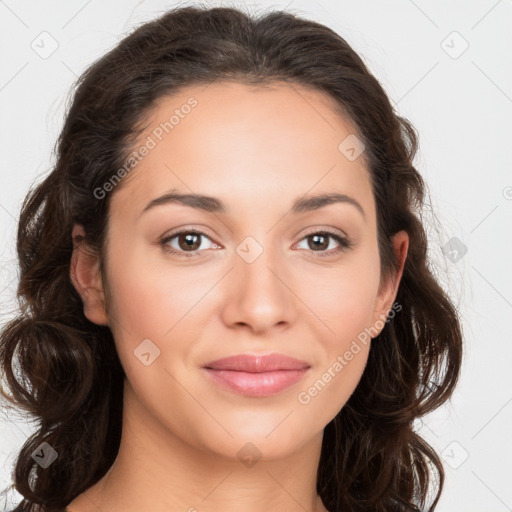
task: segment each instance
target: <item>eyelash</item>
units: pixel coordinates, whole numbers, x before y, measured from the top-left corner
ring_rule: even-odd
[[[323,230],[313,231],[305,235],[300,241],[311,236],[320,234],[321,235],[327,235],[335,240],[339,243],[339,247],[336,249],[328,251],[310,251],[317,253],[320,257],[333,256],[342,252],[347,252],[355,245],[347,238],[343,237],[336,233],[327,229]],[[184,257],[189,258],[198,256],[198,250],[190,252],[184,251],[179,251],[172,248],[168,245],[168,242],[181,234],[194,234],[206,237],[206,238],[211,239],[206,233],[198,230],[185,229],[171,234],[161,239],[160,244],[166,253],[177,255],[179,257]]]

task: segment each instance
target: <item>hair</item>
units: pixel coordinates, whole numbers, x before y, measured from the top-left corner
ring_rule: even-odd
[[[410,122],[396,113],[382,87],[348,43],[329,27],[281,10],[252,16],[232,7],[180,7],[140,26],[91,66],[78,79],[56,147],[57,158],[49,174],[29,191],[22,205],[17,234],[17,251],[20,275],[16,316],[4,325],[0,337],[0,363],[7,387],[0,390],[11,405],[37,419],[38,427],[17,454],[12,485],[24,498],[15,511],[58,511],[104,476],[117,456],[121,437],[124,370],[117,355],[111,328],[94,324],[85,318],[81,299],[70,279],[73,224],[84,226],[86,244],[104,259],[110,194],[98,200],[95,194],[126,162],[143,119],[158,99],[193,85],[227,81],[257,86],[283,82],[325,92],[352,123],[365,147],[364,155],[376,204],[381,280],[398,270],[391,237],[402,229],[409,234],[409,249],[396,299],[402,308],[372,341],[365,371],[349,400],[325,428],[317,477],[317,492],[331,512],[418,510],[422,506],[433,512],[443,490],[444,470],[436,451],[415,430],[414,421],[442,405],[451,395],[459,377],[462,354],[462,332],[457,310],[429,267],[426,232],[420,217],[427,187],[412,162],[418,148],[418,135]],[[58,458],[46,469],[37,464],[31,454],[45,441],[58,452]]]

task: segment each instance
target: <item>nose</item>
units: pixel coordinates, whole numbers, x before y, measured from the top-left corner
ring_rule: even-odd
[[[294,323],[296,316],[296,301],[291,290],[292,283],[286,283],[292,278],[283,269],[283,263],[270,258],[269,252],[265,250],[254,261],[249,262],[236,255],[233,269],[229,274],[229,280],[226,287],[222,314],[224,323],[230,328],[247,329],[256,334],[262,334],[276,329],[281,330]]]

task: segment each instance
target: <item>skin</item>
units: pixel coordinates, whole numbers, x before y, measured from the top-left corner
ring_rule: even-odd
[[[160,511],[244,512],[327,511],[315,490],[323,430],[344,405],[361,379],[371,343],[367,343],[321,391],[304,405],[297,398],[325,373],[365,328],[377,325],[393,305],[407,252],[409,236],[402,231],[392,239],[400,270],[379,288],[380,274],[375,203],[363,157],[350,161],[337,147],[355,129],[334,109],[333,100],[321,91],[283,83],[254,87],[231,82],[188,87],[179,94],[160,99],[147,118],[149,124],[135,148],[192,95],[199,104],[172,129],[113,192],[107,235],[108,245],[105,263],[108,291],[99,272],[99,258],[83,244],[75,246],[70,277],[82,297],[88,320],[111,327],[119,355],[126,373],[122,440],[119,455],[108,474],[69,504],[68,512]],[[264,354],[278,352],[307,361],[311,370],[302,380],[273,397],[255,398],[232,393],[212,384],[200,367],[212,360],[240,353]],[[226,203],[228,213],[211,213],[174,203],[158,206],[140,214],[149,201],[170,191],[214,196]],[[190,258],[166,253],[158,241],[178,228],[200,229],[209,236],[198,240],[196,255]],[[334,191],[356,198],[364,210],[364,216],[350,203],[335,203],[316,210],[291,215],[289,211],[295,198]],[[333,238],[317,249],[309,236],[329,228],[353,241],[352,249],[321,257],[340,246]],[[160,350],[160,355],[147,367],[132,353],[143,339],[150,339]],[[236,252],[243,242],[250,235],[261,245],[263,252],[250,264]],[[241,462],[237,452],[250,441],[262,456],[251,468]],[[185,253],[183,237],[175,237],[168,245]],[[77,224],[73,236],[83,231]]]

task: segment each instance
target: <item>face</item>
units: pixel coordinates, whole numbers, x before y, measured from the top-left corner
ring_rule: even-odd
[[[370,178],[363,159],[338,146],[356,130],[335,110],[331,99],[322,92],[278,83],[265,87],[218,83],[188,88],[174,96],[161,98],[147,118],[148,126],[133,149],[145,154],[112,194],[105,265],[108,282],[108,310],[104,313],[90,305],[85,311],[91,320],[110,324],[121,361],[127,375],[126,386],[139,408],[162,430],[192,446],[234,458],[244,444],[251,441],[266,458],[283,457],[317,437],[348,400],[363,375],[371,340],[383,327],[386,314],[393,303],[398,282],[379,288],[380,272],[375,207]],[[256,382],[255,388],[238,376],[233,388],[204,367],[214,360],[241,354],[264,355],[278,353],[305,362],[307,369],[293,375],[283,371]],[[213,199],[179,200],[168,195],[195,194]],[[263,384],[288,378],[288,385],[279,390]],[[338,200],[328,201],[312,197],[339,194]]]

